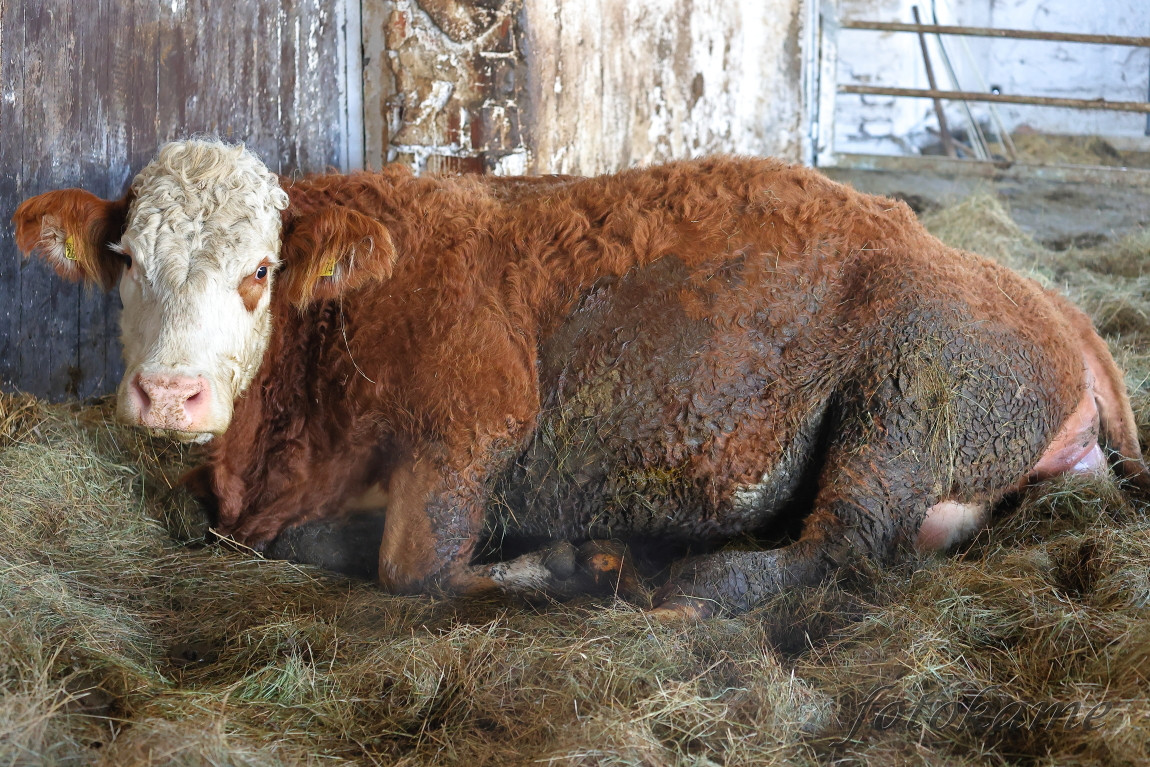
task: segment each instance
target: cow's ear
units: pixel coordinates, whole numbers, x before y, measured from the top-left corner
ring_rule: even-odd
[[[13,217],[17,247],[27,256],[37,251],[62,277],[75,281],[83,280],[101,285],[106,291],[118,282],[124,263],[123,256],[108,247],[121,239],[131,199],[131,193],[118,200],[105,200],[81,189],[69,189],[45,193],[26,200],[17,209]]]
[[[302,307],[312,301],[329,299],[374,281],[384,280],[392,274],[397,254],[390,233],[381,223],[363,214],[342,206],[335,206],[299,215],[285,211],[282,241],[282,252],[286,268],[279,277],[275,289],[284,293],[292,303]]]

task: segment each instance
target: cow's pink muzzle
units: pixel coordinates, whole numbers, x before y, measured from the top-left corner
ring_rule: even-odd
[[[206,377],[159,373],[146,375],[138,374],[131,379],[128,393],[139,424],[153,429],[188,432],[206,431],[204,427],[210,419],[211,405],[211,389]]]

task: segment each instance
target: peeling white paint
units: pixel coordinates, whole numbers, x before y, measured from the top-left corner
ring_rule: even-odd
[[[473,145],[471,133],[480,109],[489,106],[489,92],[477,70],[515,65],[521,55],[512,44],[510,50],[503,49],[502,24],[510,22],[520,6],[520,0],[506,0],[495,10],[464,4],[428,4],[429,9],[439,7],[440,21],[458,22],[444,30],[416,0],[367,0],[363,3],[365,50],[372,60],[365,67],[365,98],[376,103],[365,108],[367,165],[376,167],[385,159],[405,158],[420,172],[433,157],[473,158],[490,148]],[[501,135],[510,133],[505,126],[496,125],[490,133]],[[501,115],[488,115],[489,119],[510,120],[505,109]],[[501,147],[498,154],[518,147]]]
[[[801,82],[799,55],[803,0],[699,0],[675,4],[662,0],[504,0],[498,6],[409,0],[364,0],[365,49],[372,61],[365,69],[365,98],[377,100],[365,108],[368,159],[403,158],[419,168],[436,156],[481,161],[488,170],[511,172],[522,161],[527,172],[593,174],[634,165],[717,152],[778,155],[799,159]],[[435,89],[440,81],[454,85],[446,101]]]
[[[524,0],[524,15],[529,50],[548,53],[529,63],[536,81],[551,85],[535,93],[533,172],[592,173],[715,152],[781,155],[798,159],[800,86],[798,48],[800,0],[766,0],[754,3],[712,0],[670,5],[660,0],[634,0],[624,4],[607,1]]]
[[[496,164],[494,171],[495,175],[506,176],[513,176],[524,175],[527,173],[528,161],[528,153],[524,150],[511,153],[500,158]]]

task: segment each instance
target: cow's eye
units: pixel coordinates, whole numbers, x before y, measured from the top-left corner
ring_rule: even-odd
[[[258,281],[262,281],[267,277],[268,271],[268,267],[265,265],[260,265],[257,269],[254,274],[254,278]]]
[[[120,253],[122,259],[126,270],[130,270],[133,264],[133,260],[131,254],[125,251]]]

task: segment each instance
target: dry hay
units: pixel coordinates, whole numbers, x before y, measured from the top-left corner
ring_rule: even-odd
[[[48,406],[25,397],[0,396],[0,680],[0,764],[493,764],[1002,764],[1144,763],[1150,756],[1150,529],[1145,512],[1108,481],[1063,480],[1030,491],[957,556],[927,559],[885,572],[860,566],[823,587],[794,590],[745,616],[693,625],[659,625],[628,604],[599,599],[537,605],[386,596],[371,586],[196,541],[196,527],[166,497],[171,480],[197,456],[111,423],[109,407]],[[1134,238],[1088,252],[1049,253],[1019,231],[996,200],[984,195],[932,214],[927,223],[946,240],[991,254],[1064,289],[1093,313],[1128,369],[1141,425],[1150,422],[1150,306],[1142,269],[1150,260],[1150,237]]]
[[[1141,168],[1150,167],[1150,153],[1139,151],[1122,151],[1100,136],[1044,134],[1033,131],[1020,131],[1011,136],[1018,162],[1037,165],[1064,164],[1095,166]],[[992,144],[992,151],[1003,153],[999,144]]]

